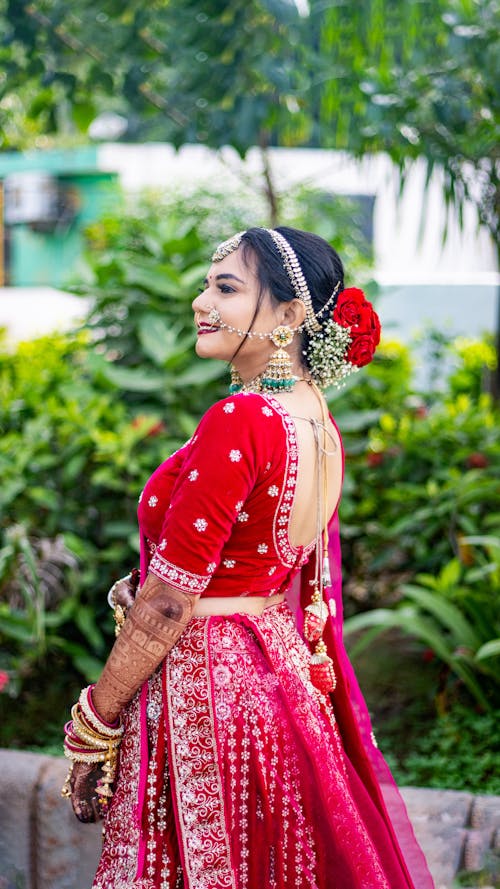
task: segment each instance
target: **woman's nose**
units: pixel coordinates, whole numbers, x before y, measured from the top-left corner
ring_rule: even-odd
[[[192,302],[192,310],[195,312],[203,310],[205,304],[203,300],[204,295],[206,291],[204,288],[203,292],[196,295]]]

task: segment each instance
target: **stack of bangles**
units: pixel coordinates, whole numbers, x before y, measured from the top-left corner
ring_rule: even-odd
[[[61,793],[62,797],[71,797],[71,776],[75,762],[91,764],[103,763],[102,776],[97,782],[96,791],[100,813],[105,816],[110,799],[113,795],[112,785],[115,778],[118,750],[124,729],[120,718],[115,724],[110,724],[101,719],[94,707],[91,695],[94,686],[90,685],[82,690],[78,701],[71,709],[71,720],[65,726],[64,755],[72,761]]]

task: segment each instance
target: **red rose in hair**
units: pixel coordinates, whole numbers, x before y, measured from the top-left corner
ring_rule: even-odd
[[[380,324],[379,319],[370,302],[366,300],[363,291],[357,288],[346,288],[339,296],[333,315],[333,320],[344,327],[349,327],[352,340],[351,344],[346,355],[346,360],[359,367],[365,366],[372,360],[376,347],[380,341]]]
[[[355,336],[345,356],[347,361],[358,367],[362,367],[370,363],[373,358],[376,346],[371,335],[367,334]]]
[[[364,306],[366,303],[364,292],[357,288],[347,288],[340,293],[333,313],[333,320],[345,327],[355,327],[359,325],[362,319]]]

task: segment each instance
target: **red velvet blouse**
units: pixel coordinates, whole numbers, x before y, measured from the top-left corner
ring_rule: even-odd
[[[214,404],[203,417],[193,437],[178,451],[158,467],[148,481],[141,495],[138,511],[140,530],[147,540],[151,558],[149,570],[170,585],[183,591],[207,596],[269,596],[285,591],[294,575],[307,560],[313,547],[292,546],[289,537],[289,525],[296,484],[298,457],[295,425],[292,417],[275,397],[253,393],[239,393]]]

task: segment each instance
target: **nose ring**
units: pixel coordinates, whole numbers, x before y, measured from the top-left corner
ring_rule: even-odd
[[[214,325],[221,321],[221,316],[219,312],[215,307],[211,307],[207,319],[208,323]]]

